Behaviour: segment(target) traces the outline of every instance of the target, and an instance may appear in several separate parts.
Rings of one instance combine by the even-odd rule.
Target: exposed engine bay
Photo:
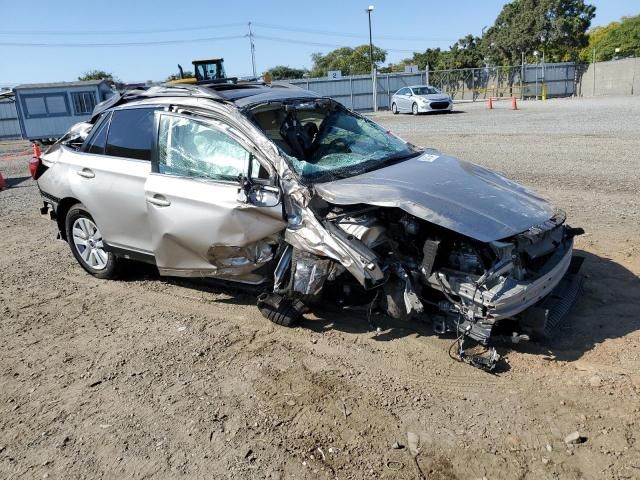
[[[469,336],[481,342],[488,342],[493,326],[500,320],[514,318],[524,309],[542,299],[568,270],[571,258],[573,237],[578,232],[559,223],[549,231],[523,234],[507,241],[485,244],[464,238],[415,218],[399,209],[383,209],[367,206],[337,207],[326,204],[317,213],[324,214],[327,228],[337,227],[344,235],[344,239],[355,247],[366,248],[372,252],[380,263],[383,276],[376,279],[370,278],[357,285],[345,278],[345,269],[317,256],[301,252],[293,254],[291,282],[287,287],[290,291],[306,295],[318,295],[326,282],[334,281],[342,285],[342,293],[345,297],[369,299],[368,291],[382,289],[378,306],[393,318],[407,320],[427,313],[436,318],[436,328],[439,333],[472,325]]]
[[[484,344],[495,338],[516,342],[528,340],[531,335],[544,335],[553,327],[558,308],[543,304],[543,300],[568,276],[578,271],[582,259],[572,257],[573,237],[584,232],[565,225],[565,213],[557,209],[544,221],[508,237],[489,241],[460,233],[444,225],[444,219],[438,224],[411,214],[400,197],[395,206],[334,202],[323,181],[349,177],[351,167],[362,173],[357,157],[366,153],[360,151],[357,136],[368,128],[366,120],[338,118],[341,110],[329,105],[307,104],[295,106],[287,105],[262,107],[254,112],[257,123],[275,137],[304,181],[307,173],[310,195],[303,205],[291,205],[292,213],[285,237],[287,244],[276,268],[274,294],[282,298],[295,299],[299,307],[316,302],[319,297],[330,294],[341,305],[367,304],[369,313],[378,311],[399,320],[429,320],[437,334],[452,332],[458,337],[459,355],[463,355],[462,340],[467,337]],[[410,158],[420,154],[411,144],[391,144],[392,158]],[[469,362],[490,370],[499,358],[493,349],[488,356]],[[330,236],[348,255],[336,255],[336,249],[323,249],[320,242]],[[314,236],[322,228],[323,234],[316,240],[304,234],[305,223],[314,223]],[[385,143],[390,132],[375,132]],[[397,179],[391,175],[384,180],[392,183]],[[569,294],[575,296],[577,289],[572,285]]]

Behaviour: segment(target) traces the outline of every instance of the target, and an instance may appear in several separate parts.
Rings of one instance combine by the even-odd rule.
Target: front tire
[[[257,305],[262,315],[274,323],[281,326],[290,327],[294,326],[302,317],[305,306],[299,299],[290,298],[286,298],[280,295],[272,293],[263,293],[258,298]]]
[[[394,103],[392,103],[391,109],[393,114],[395,115],[399,114],[398,113],[397,105]]]
[[[414,115],[418,115],[419,113],[418,107],[417,103],[413,103],[412,108],[412,114]]]
[[[117,260],[114,254],[105,250],[102,235],[95,222],[83,204],[76,204],[70,208],[67,214],[65,224],[67,239],[72,252],[77,261],[87,272],[100,279],[110,279],[116,277],[117,269]]]

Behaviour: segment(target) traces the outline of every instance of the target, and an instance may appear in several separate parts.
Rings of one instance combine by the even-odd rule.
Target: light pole
[[[543,34],[541,37],[542,61],[542,80],[544,84],[545,78],[545,47],[544,43],[546,38]]]
[[[536,51],[532,52],[536,59],[536,67],[535,82],[535,86],[536,100],[540,99],[539,98],[538,84],[539,76],[539,53],[536,49]]]
[[[377,113],[377,97],[376,78],[376,74],[375,65],[373,57],[372,31],[371,20],[371,13],[374,9],[374,5],[369,5],[366,11],[368,14],[369,36],[370,58],[371,69],[372,83],[372,91],[373,111]]]

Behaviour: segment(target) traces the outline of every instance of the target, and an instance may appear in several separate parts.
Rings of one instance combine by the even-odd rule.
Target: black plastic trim
[[[140,252],[134,251],[119,247],[115,247],[103,241],[104,249],[106,251],[114,253],[117,257],[124,258],[132,260],[150,264],[156,266],[156,261],[153,255]]]
[[[46,199],[47,199],[56,204],[59,204],[61,200],[61,199],[50,194],[41,190],[40,191],[41,195]]]

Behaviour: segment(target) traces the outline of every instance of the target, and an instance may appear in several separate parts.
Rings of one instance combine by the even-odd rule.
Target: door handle
[[[85,178],[93,178],[95,177],[95,173],[90,169],[88,168],[84,168],[81,170],[76,172],[77,174],[78,175]]]
[[[162,195],[158,194],[154,194],[153,196],[146,196],[147,202],[160,207],[166,207],[171,205],[171,202]]]

